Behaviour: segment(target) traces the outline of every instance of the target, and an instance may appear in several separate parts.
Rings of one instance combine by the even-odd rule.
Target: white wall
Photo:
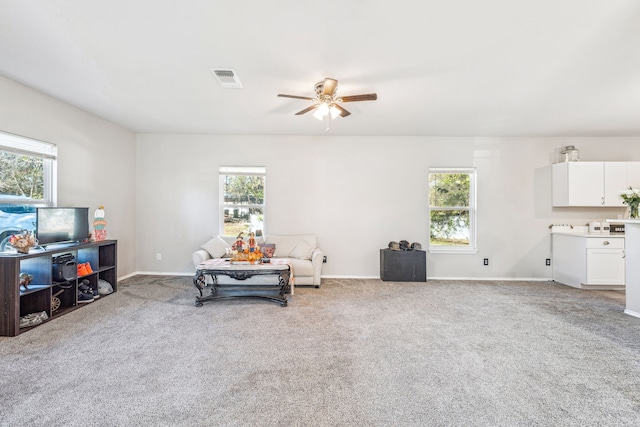
[[[551,278],[551,269],[544,264],[550,256],[549,225],[553,223],[581,224],[623,213],[620,208],[551,208],[550,159],[559,147],[571,144],[580,149],[582,160],[640,160],[640,138],[521,138],[387,137],[169,135],[142,134],[137,136],[137,265],[140,272],[192,273],[191,253],[218,231],[218,168],[222,165],[254,165],[267,167],[266,234],[315,233],[328,260],[323,269],[323,276],[379,277],[379,250],[392,240],[416,241],[427,247],[427,173],[429,167],[476,167],[478,174],[478,252],[474,254],[428,254],[428,278]],[[489,267],[482,266],[482,258],[490,258]],[[162,253],[162,261],[156,261],[156,253]]]
[[[105,205],[108,238],[118,239],[118,275],[122,276],[135,271],[135,134],[121,127],[15,82],[0,76],[0,130],[56,144],[58,148],[58,206],[90,206],[90,216],[99,205]]]
[[[323,276],[379,277],[379,250],[390,241],[403,239],[427,245],[427,172],[429,167],[476,167],[478,171],[478,252],[474,254],[428,254],[428,278],[549,278],[551,271],[543,262],[549,255],[549,225],[553,223],[581,224],[623,213],[623,209],[550,208],[550,157],[560,146],[574,144],[581,150],[581,160],[640,160],[640,138],[516,138],[390,137],[165,135],[135,134],[121,127],[0,76],[0,130],[55,143],[59,147],[58,176],[58,206],[89,206],[92,212],[101,203],[106,209],[108,236],[119,240],[119,275],[141,272],[192,273],[191,253],[218,230],[218,168],[222,165],[258,165],[267,167],[266,233],[316,233],[329,262],[324,267]],[[482,258],[490,258],[490,266],[482,266]],[[162,261],[156,261],[156,253],[162,253]]]

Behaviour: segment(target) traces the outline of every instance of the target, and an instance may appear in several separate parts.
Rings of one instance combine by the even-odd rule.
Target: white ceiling
[[[300,0],[225,1],[199,0],[40,0],[18,1],[0,0],[0,74],[137,132],[239,134],[324,134],[325,126],[311,115],[293,116],[310,102],[276,97],[278,93],[313,96],[313,85],[328,76],[339,80],[339,96],[376,92],[379,100],[343,104],[353,115],[332,121],[330,135],[580,136],[640,136],[640,3],[636,0],[393,0],[325,0],[317,3]],[[245,88],[223,89],[210,71],[211,67],[234,68]]]

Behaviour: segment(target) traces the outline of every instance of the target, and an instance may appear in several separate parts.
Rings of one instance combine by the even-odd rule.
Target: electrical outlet
[[[546,267],[547,266],[550,266],[551,264],[551,260],[547,258],[545,262]]]
[[[323,256],[323,263],[327,263],[327,256]]]
[[[483,262],[485,266],[488,266],[489,264],[489,260],[488,258],[484,258],[484,261]]]
[[[156,255],[156,259],[157,261],[161,261],[162,258],[161,253],[157,253]]]

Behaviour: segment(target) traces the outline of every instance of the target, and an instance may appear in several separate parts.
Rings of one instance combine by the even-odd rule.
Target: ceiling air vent
[[[225,88],[241,88],[243,87],[237,75],[233,69],[212,68],[211,70],[214,74],[222,87]]]

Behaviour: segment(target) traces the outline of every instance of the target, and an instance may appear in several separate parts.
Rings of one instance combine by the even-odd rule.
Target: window
[[[4,250],[4,245],[10,236],[23,230],[33,231],[35,227],[35,208],[41,206],[55,206],[55,192],[57,146],[51,144],[7,133],[0,132],[0,250]]]
[[[227,167],[220,167],[220,203],[221,213],[220,234],[227,236],[236,236],[241,233],[255,232],[256,236],[263,236],[264,224],[265,191],[266,171],[265,167]]]
[[[429,251],[476,251],[475,235],[476,223],[475,170],[467,168],[463,169],[448,169],[430,168],[429,173],[429,202],[430,234]]]

